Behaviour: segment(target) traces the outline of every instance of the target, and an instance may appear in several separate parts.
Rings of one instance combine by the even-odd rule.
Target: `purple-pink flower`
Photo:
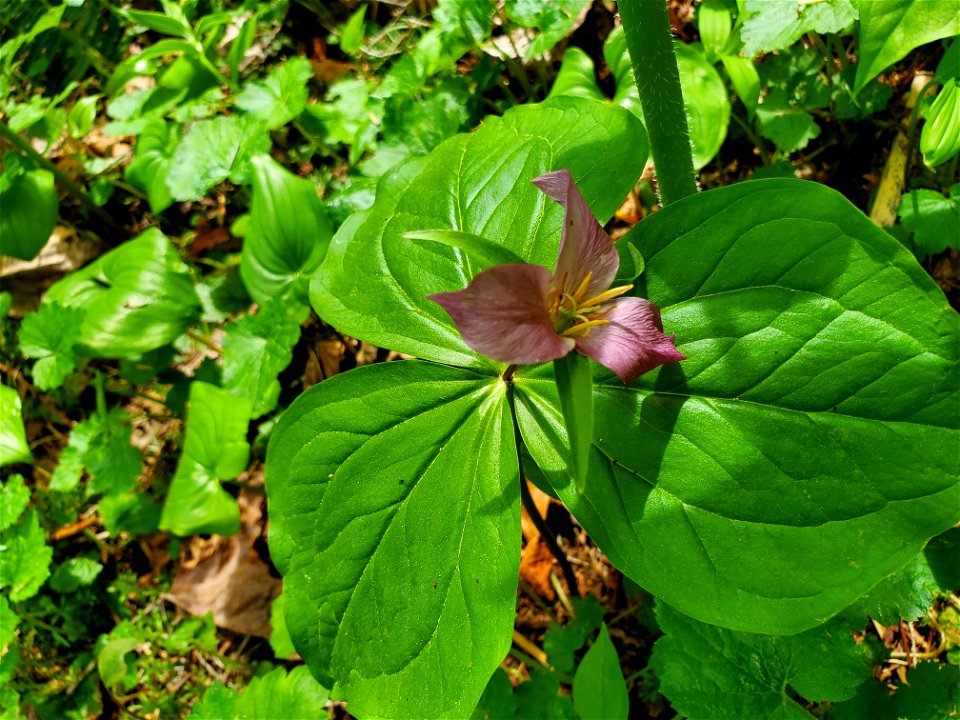
[[[477,352],[498,361],[513,364],[534,364],[562,358],[573,349],[611,369],[627,386],[639,376],[665,363],[686,359],[674,346],[673,337],[664,334],[658,306],[644,298],[622,297],[633,285],[610,287],[619,269],[619,257],[613,242],[593,216],[567,169],[534,178],[533,184],[566,209],[558,259],[553,272],[544,267],[528,263],[506,264],[481,271],[464,290],[428,296],[448,311],[467,345]]]

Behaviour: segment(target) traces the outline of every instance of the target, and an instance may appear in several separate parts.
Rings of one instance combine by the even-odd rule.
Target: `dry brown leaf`
[[[188,552],[196,553],[182,562],[169,592],[164,597],[195,616],[212,612],[216,625],[235,632],[267,638],[271,631],[269,621],[271,601],[281,592],[281,581],[271,576],[267,565],[253,546],[263,534],[263,518],[264,496],[244,489],[240,492],[241,528],[236,535],[229,537],[214,536],[205,541],[198,538],[191,542]]]
[[[526,482],[535,505],[542,518],[546,518],[547,513],[550,505],[554,501],[552,497],[543,492],[533,484],[528,481]],[[539,538],[540,533],[527,513],[526,508],[522,508],[521,519],[522,534],[525,540],[529,543]]]
[[[546,543],[540,541],[539,536],[527,543],[522,550],[519,573],[520,578],[530,585],[540,596],[550,601],[554,600],[555,594],[550,582],[550,576],[553,569],[554,559]]]

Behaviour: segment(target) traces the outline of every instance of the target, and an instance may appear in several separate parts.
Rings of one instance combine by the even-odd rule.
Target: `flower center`
[[[613,305],[603,306],[611,300],[631,290],[634,285],[628,285],[611,288],[593,297],[585,298],[593,274],[589,271],[574,292],[564,292],[560,289],[566,286],[566,274],[561,278],[559,283],[554,282],[547,298],[547,307],[555,331],[562,336],[574,338],[587,336],[593,327],[610,323],[604,316],[613,309]]]

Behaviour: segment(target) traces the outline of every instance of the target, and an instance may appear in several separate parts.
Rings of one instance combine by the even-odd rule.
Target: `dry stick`
[[[525,653],[534,659],[543,666],[549,669],[551,667],[548,662],[545,652],[516,630],[513,630],[513,642]]]

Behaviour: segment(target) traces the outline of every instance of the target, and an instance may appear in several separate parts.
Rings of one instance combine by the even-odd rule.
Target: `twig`
[[[547,669],[552,669],[548,662],[545,652],[516,630],[513,630],[513,643],[517,645],[521,650]]]

